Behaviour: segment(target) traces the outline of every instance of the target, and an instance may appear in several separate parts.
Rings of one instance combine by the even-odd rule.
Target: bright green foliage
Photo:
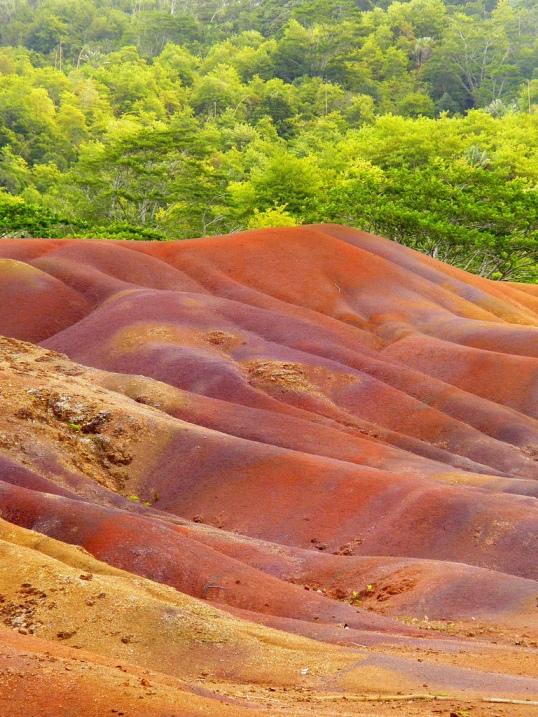
[[[312,158],[301,159],[290,154],[282,152],[276,154],[262,167],[252,170],[249,182],[230,184],[230,191],[234,199],[234,203],[238,210],[250,215],[254,209],[269,210],[276,206],[285,206],[289,214],[297,216],[307,216],[312,210],[312,205],[322,190],[323,177]]]
[[[254,208],[253,214],[248,223],[248,229],[259,229],[277,227],[282,227],[297,226],[297,221],[290,213],[286,211],[286,205],[276,205],[273,207],[260,212],[257,208]]]
[[[167,0],[2,0],[0,7],[0,227],[1,235],[167,240],[257,228],[335,220],[378,233],[488,277],[538,280],[537,210],[538,144],[538,6],[529,0],[490,0],[483,2],[360,0]]]
[[[81,227],[72,236],[76,238],[106,239],[139,241],[162,241],[166,240],[166,236],[156,230],[149,228],[145,228],[131,224],[127,222],[113,222],[102,226],[96,225],[89,226],[85,223],[81,223]]]
[[[65,179],[67,200],[77,216],[88,221],[109,224],[127,223],[144,229],[153,228],[166,234],[171,230],[176,237],[189,234],[195,225],[193,214],[202,218],[208,203],[216,192],[217,177],[202,161],[208,154],[207,143],[194,119],[179,114],[168,124],[155,123],[145,127],[132,123],[117,127],[100,142],[90,143],[82,149],[79,160]],[[200,218],[199,232],[205,229]]]
[[[324,214],[327,219],[350,224],[408,245],[441,260],[458,265],[488,278],[504,279],[533,277],[538,247],[538,191],[520,178],[511,180],[505,171],[492,172],[462,160],[449,163],[437,160],[419,168],[398,168],[375,174],[370,171],[348,179],[331,190]]]
[[[26,203],[21,197],[15,197],[1,190],[0,195],[0,237],[32,237],[36,238],[47,237],[51,238],[65,236],[73,233],[77,224],[61,218],[56,212],[44,207]]]

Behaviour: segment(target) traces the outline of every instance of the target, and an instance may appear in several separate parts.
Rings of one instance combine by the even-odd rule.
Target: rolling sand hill
[[[532,715],[538,706],[538,296],[536,287],[486,281],[377,237],[336,225],[250,231],[229,236],[168,243],[9,239],[0,240],[0,680],[0,715],[7,717],[252,715],[456,715],[472,708],[472,715]]]

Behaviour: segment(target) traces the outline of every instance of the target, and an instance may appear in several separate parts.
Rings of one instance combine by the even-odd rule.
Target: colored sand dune
[[[376,699],[376,714],[430,715],[435,694],[446,714],[472,704],[475,714],[492,715],[490,699],[510,700],[510,714],[530,715],[538,698],[538,293],[530,286],[488,282],[380,238],[335,225],[250,231],[230,236],[168,243],[3,239],[0,243],[0,433],[0,714],[67,715],[151,715],[372,714],[365,700]]]

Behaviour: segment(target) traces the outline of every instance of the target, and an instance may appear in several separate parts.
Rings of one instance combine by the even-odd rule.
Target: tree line
[[[489,278],[537,281],[538,277],[538,9],[534,0],[492,0],[472,2],[361,0],[260,0],[26,0],[2,0],[0,10],[0,236],[72,236],[129,239],[180,239],[259,227],[335,221],[377,233]]]

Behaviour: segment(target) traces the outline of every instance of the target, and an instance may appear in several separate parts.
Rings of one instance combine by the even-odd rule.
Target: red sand
[[[414,644],[417,620],[471,621],[535,634],[538,569],[538,298],[534,287],[488,282],[380,238],[336,225],[254,231],[223,237],[165,243],[64,240],[1,240],[0,245],[0,334],[36,344],[98,371],[80,369],[65,358],[20,344],[6,345],[5,398],[26,411],[3,410],[0,438],[0,506],[4,520],[83,548],[104,562],[278,629],[341,645],[394,640],[394,645]],[[99,408],[112,414],[96,428],[85,429],[75,410],[77,400],[95,415]],[[435,678],[444,688],[457,689],[448,667]],[[469,685],[490,685],[485,675],[469,678]],[[520,692],[538,698],[537,681]],[[407,674],[404,668],[391,663],[391,674]]]

